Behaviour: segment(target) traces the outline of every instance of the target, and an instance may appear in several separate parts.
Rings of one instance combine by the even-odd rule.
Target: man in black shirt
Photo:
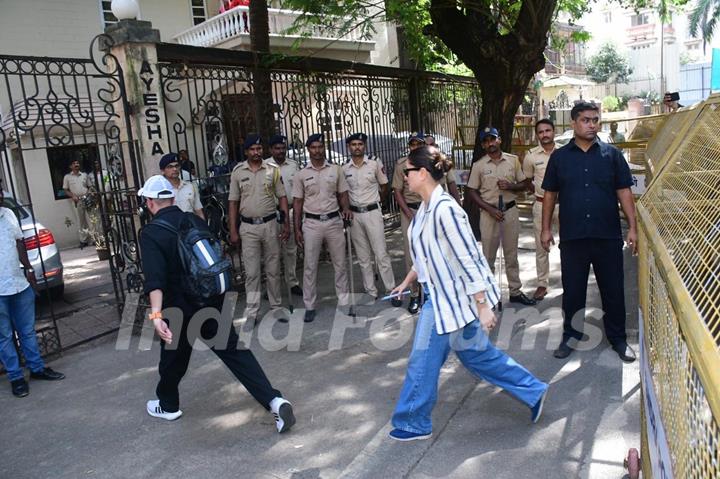
[[[597,134],[599,127],[599,107],[585,102],[575,105],[571,112],[574,139],[551,155],[542,186],[544,190],[541,242],[547,251],[554,242],[551,230],[551,221],[557,198],[560,203],[560,240],[564,325],[562,342],[554,353],[555,358],[565,358],[572,353],[572,339],[579,340],[582,336],[581,330],[583,322],[589,269],[592,264],[600,293],[604,315],[603,319],[607,339],[622,360],[628,362],[635,361],[635,353],[627,344],[625,325],[626,314],[624,293],[623,244],[618,207],[618,200],[629,223],[627,242],[635,254],[637,245],[637,236],[634,200],[630,187],[633,183],[629,168],[620,150],[599,140]],[[581,316],[573,323],[573,318],[579,312]]]
[[[238,348],[238,336],[232,324],[232,318],[223,318],[219,321],[228,320],[230,324],[221,324],[214,318],[206,319],[199,328],[199,337],[188,337],[189,325],[201,320],[193,316],[204,307],[222,308],[225,294],[218,295],[199,307],[182,292],[181,279],[184,273],[181,263],[176,233],[158,225],[152,221],[141,230],[140,241],[143,269],[145,276],[144,291],[150,297],[151,312],[148,317],[162,341],[159,368],[160,380],[156,389],[157,399],[146,402],[148,415],[168,420],[174,420],[180,417],[178,386],[187,369],[195,339],[201,339],[217,355],[256,400],[274,415],[278,432],[286,432],[295,422],[292,407],[271,384],[251,351]],[[146,198],[147,208],[155,219],[160,219],[178,229],[184,218],[188,218],[197,229],[207,230],[205,223],[196,215],[184,213],[174,204],[174,192],[171,184],[160,174],[148,179],[137,195]],[[171,331],[169,318],[171,314],[168,308],[178,308],[182,313],[181,327]],[[227,335],[226,341],[219,335]]]

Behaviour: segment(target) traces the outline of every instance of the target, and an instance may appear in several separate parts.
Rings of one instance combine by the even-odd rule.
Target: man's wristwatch
[[[162,319],[163,317],[162,312],[154,312],[148,314],[148,320],[152,321],[153,320],[158,319]]]

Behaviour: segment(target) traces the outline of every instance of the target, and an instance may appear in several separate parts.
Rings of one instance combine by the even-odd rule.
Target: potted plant
[[[89,229],[85,230],[95,245],[98,259],[102,261],[110,259],[111,255],[106,240],[105,236],[102,231],[102,228],[100,224],[99,212],[93,211],[88,216]]]

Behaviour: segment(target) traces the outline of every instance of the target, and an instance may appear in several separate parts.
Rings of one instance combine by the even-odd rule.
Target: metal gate
[[[304,141],[310,134],[322,132],[325,136],[327,160],[336,163],[345,163],[348,154],[344,139],[349,134],[362,131],[368,134],[368,152],[382,159],[387,173],[391,177],[397,159],[407,154],[407,139],[410,132],[419,130],[435,135],[438,146],[448,154],[454,153],[457,164],[465,166],[470,162],[457,147],[461,128],[475,125],[480,110],[480,91],[475,79],[443,74],[358,64],[334,60],[305,58],[300,61],[277,61],[270,68],[270,91],[274,129],[288,138],[288,160],[295,161],[302,167],[308,162]],[[252,53],[160,43],[157,47],[162,96],[171,151],[186,150],[195,166],[200,189],[208,197],[224,200],[227,195],[230,169],[243,159],[242,143],[248,133],[258,131],[253,102],[256,88],[253,76],[257,59]],[[397,205],[391,200],[385,213],[389,216],[398,215]]]
[[[6,112],[0,120],[0,156],[3,187],[14,200],[16,214],[29,216],[32,232],[25,237],[27,246],[38,246],[29,252],[39,260],[38,282],[47,300],[47,308],[42,307],[37,321],[48,326],[39,328],[42,352],[50,355],[72,345],[61,343],[57,322],[58,318],[51,296],[52,276],[63,272],[51,269],[50,255],[55,245],[50,224],[57,225],[57,214],[62,215],[64,195],[61,183],[68,158],[79,159],[92,179],[93,193],[83,200],[90,214],[88,231],[99,256],[106,256],[109,263],[117,310],[121,312],[127,290],[139,291],[142,285],[137,247],[138,216],[134,214],[137,207],[134,186],[142,182],[142,169],[138,167],[135,141],[131,138],[121,138],[121,129],[131,132],[126,114],[128,110],[122,71],[118,59],[100,49],[100,44],[109,45],[112,39],[102,34],[91,42],[89,58],[64,58],[0,56],[0,111]],[[72,220],[68,215],[65,221],[68,225]]]

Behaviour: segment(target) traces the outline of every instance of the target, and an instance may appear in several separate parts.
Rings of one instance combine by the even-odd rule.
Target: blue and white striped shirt
[[[411,256],[414,264],[413,269],[423,271],[432,302],[437,330],[438,334],[446,334],[460,329],[479,318],[473,294],[484,290],[487,301],[491,307],[496,305],[500,297],[500,291],[487,262],[474,239],[465,211],[457,204],[455,200],[438,185],[432,194],[429,204],[422,203],[408,230],[408,239],[411,245]]]

